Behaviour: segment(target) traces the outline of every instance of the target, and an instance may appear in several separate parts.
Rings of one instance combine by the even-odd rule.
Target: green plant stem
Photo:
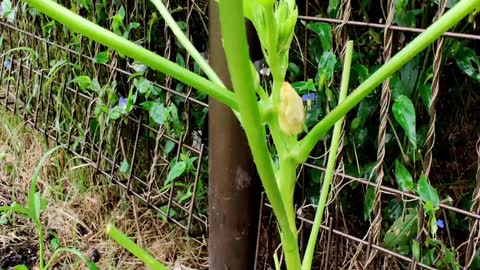
[[[90,262],[86,256],[81,253],[77,250],[72,248],[62,247],[58,247],[52,255],[45,267],[45,270],[48,270],[52,265],[57,255],[61,253],[71,253],[75,255],[81,259],[84,262],[88,264]],[[90,270],[92,270],[91,265],[87,265],[89,266],[87,268]],[[97,269],[99,268],[95,268],[93,269]]]
[[[283,200],[284,206],[286,210],[287,217],[291,231],[297,232],[296,221],[296,214],[294,204],[294,195],[296,180],[296,170],[297,164],[291,159],[280,156],[279,177],[280,178],[279,185],[280,192]]]
[[[341,135],[344,116],[335,123],[332,137],[331,144],[324,181],[323,182],[318,206],[315,217],[314,222],[305,253],[302,266],[302,270],[310,270],[312,264],[315,247],[318,235],[323,218],[324,211],[329,192],[337,157],[337,152]],[[339,104],[346,98],[348,90],[352,57],[353,53],[353,42],[348,40],[346,49],[345,58],[343,65],[343,69],[341,86],[339,98]]]
[[[224,0],[219,1],[221,25],[225,51],[231,77],[231,80],[234,87],[242,122],[256,166],[268,197],[277,218],[281,231],[282,242],[288,270],[297,270],[301,268],[301,264],[296,237],[296,232],[291,231],[286,212],[276,181],[266,141],[266,132],[264,127],[261,122],[259,110],[255,92],[254,79],[250,70],[250,65],[244,21],[242,1],[236,0]]]
[[[124,248],[135,256],[149,267],[154,270],[168,270],[169,268],[159,262],[154,258],[150,254],[140,247],[126,236],[120,231],[112,224],[108,224],[106,231],[108,235]]]
[[[223,87],[226,87],[221,80],[215,72],[201,55],[198,51],[193,45],[184,33],[173,18],[170,13],[161,0],[149,0],[154,4],[161,15],[164,19],[166,23],[170,28],[179,41],[185,48],[186,50],[198,64],[199,66],[205,73],[208,78],[215,83]]]
[[[39,259],[40,269],[45,269],[45,258],[44,260],[45,252],[45,245],[43,241],[43,231],[41,222],[35,217],[33,217],[32,220],[36,227],[39,241]]]
[[[471,13],[476,8],[480,8],[480,0],[462,0],[434,23],[423,33],[416,38],[367,79],[340,104],[318,123],[305,138],[301,140],[299,146],[294,155],[296,160],[300,163],[304,162],[317,143],[330,129],[340,118],[344,116],[385,80],[401,68],[408,62],[431,44],[445,32]]]
[[[36,197],[36,186],[44,163],[49,159],[51,155],[63,146],[58,146],[47,151],[42,157],[35,169],[30,186],[28,197],[28,206],[29,216],[32,220],[37,228],[37,233],[39,237],[39,251],[40,269],[44,269],[45,262],[44,261],[44,251],[43,234],[42,225],[40,220],[41,202],[41,198]]]
[[[238,107],[232,92],[227,89],[216,84],[148,50],[89,21],[76,14],[51,0],[24,0],[39,11],[58,21],[72,30],[83,35],[120,53],[138,61],[150,67],[168,75],[209,95],[236,111]]]

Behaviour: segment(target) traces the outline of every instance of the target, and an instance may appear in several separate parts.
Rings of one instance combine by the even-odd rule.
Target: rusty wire
[[[391,100],[390,80],[388,78],[382,85],[380,104],[380,121],[378,135],[377,162],[376,166],[374,169],[376,173],[376,182],[374,204],[373,210],[374,218],[372,222],[368,233],[369,243],[367,250],[367,254],[366,258],[365,267],[368,267],[372,263],[376,256],[376,249],[372,253],[370,249],[370,243],[379,245],[382,221],[381,194],[380,188],[383,184],[384,172],[383,164],[386,151],[386,133]],[[384,31],[384,44],[383,61],[386,62],[390,60],[393,49],[393,31],[390,29],[393,23],[395,12],[395,1],[390,0],[386,2],[388,7],[387,12],[386,27]]]

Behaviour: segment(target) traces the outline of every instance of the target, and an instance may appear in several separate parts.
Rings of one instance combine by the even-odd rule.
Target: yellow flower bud
[[[301,133],[303,129],[303,125],[305,118],[305,114],[302,99],[288,82],[283,82],[280,91],[280,102],[278,110],[278,119],[280,128],[285,134],[290,136],[297,135]]]

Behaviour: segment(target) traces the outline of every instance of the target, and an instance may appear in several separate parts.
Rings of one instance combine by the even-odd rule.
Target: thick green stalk
[[[315,247],[317,241],[318,235],[323,218],[323,215],[327,200],[335,166],[337,157],[337,152],[339,144],[344,117],[343,117],[335,123],[327,165],[325,176],[322,187],[318,206],[306,250],[303,261],[302,270],[310,270],[312,264]],[[341,86],[339,98],[339,105],[346,98],[348,90],[352,57],[353,53],[353,42],[349,41],[347,44],[343,69]]]
[[[225,88],[225,86],[219,77],[193,45],[188,38],[183,32],[173,18],[170,13],[161,0],[149,0],[154,4],[165,21],[179,41],[185,48],[187,51],[198,64],[199,66],[205,73],[208,78],[215,83]]]
[[[159,262],[154,258],[147,252],[136,244],[121,232],[112,224],[109,224],[108,223],[106,233],[113,239],[124,248],[135,256],[149,267],[154,270],[168,270],[169,268]]]
[[[431,44],[449,29],[471,13],[476,8],[480,8],[480,0],[462,0],[430,26],[425,32],[421,34],[399,52],[365,81],[340,104],[318,123],[305,138],[300,141],[300,145],[294,154],[296,160],[300,163],[304,162],[317,143],[330,129],[340,118],[344,116],[385,80],[401,68],[408,62]]]
[[[296,214],[294,206],[294,195],[296,180],[296,172],[297,164],[291,159],[280,156],[279,167],[279,179],[280,177],[279,186],[280,192],[282,197],[290,227],[291,231],[297,232],[296,221]]]
[[[284,206],[282,200],[276,181],[266,141],[266,132],[264,127],[261,122],[259,109],[254,88],[254,79],[250,70],[250,65],[244,21],[242,5],[242,1],[236,0],[223,0],[219,2],[222,30],[222,34],[224,41],[224,46],[232,82],[234,87],[242,122],[256,166],[265,189],[280,226],[281,230],[283,248],[285,255],[288,270],[297,270],[301,268],[301,265],[296,238],[296,232],[291,231]]]
[[[39,11],[58,21],[72,30],[83,35],[120,53],[138,61],[150,67],[168,75],[209,95],[236,111],[238,107],[233,93],[227,89],[196,74],[152,52],[105,29],[85,19],[51,0],[24,0]]]

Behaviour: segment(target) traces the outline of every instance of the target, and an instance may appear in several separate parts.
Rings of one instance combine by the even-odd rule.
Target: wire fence
[[[0,102],[7,110],[22,116],[27,123],[44,134],[49,139],[60,145],[96,169],[97,174],[103,175],[178,226],[194,236],[201,236],[206,233],[207,219],[205,214],[206,192],[203,183],[206,183],[206,150],[200,131],[187,121],[181,124],[192,125],[190,131],[179,134],[171,133],[165,126],[150,123],[148,113],[138,110],[116,121],[110,120],[102,112],[110,106],[112,92],[118,91],[128,95],[130,89],[135,86],[132,77],[132,72],[120,67],[121,63],[113,61],[109,64],[94,64],[95,55],[89,54],[91,48],[77,49],[73,48],[70,34],[59,27],[51,31],[50,38],[43,38],[38,32],[38,25],[32,24],[37,18],[20,15],[13,24],[6,21],[0,22],[3,41],[3,53],[1,59],[1,80]],[[174,101],[184,107],[178,107],[179,114],[188,115],[194,111],[201,112],[209,107],[204,101],[191,96],[192,89],[181,92],[171,88],[168,83],[162,85],[147,81],[151,87],[163,92],[166,107]],[[188,172],[182,177],[166,181],[170,167],[184,159],[190,161]],[[97,91],[84,91],[73,81],[80,74],[85,74],[95,78],[98,87]],[[89,42],[79,41],[79,47]],[[19,48],[29,48],[25,50],[14,51]]]
[[[173,103],[181,121],[181,133],[172,132],[172,127],[153,122],[146,111],[139,109],[128,115],[114,120],[107,117],[105,110],[114,107],[112,93],[117,92],[127,96],[132,88],[139,87],[132,61],[113,54],[108,64],[96,64],[98,54],[106,49],[69,32],[45,18],[35,15],[22,13],[13,21],[0,21],[3,53],[0,60],[0,102],[7,110],[19,115],[31,126],[43,133],[45,137],[63,146],[112,182],[122,188],[193,236],[205,237],[207,230],[206,191],[208,150],[204,143],[202,126],[208,106],[205,99],[196,91],[150,70],[147,76],[150,87],[164,93],[163,100],[165,109]],[[382,179],[385,150],[385,130],[379,127],[376,173],[377,182],[367,178],[350,176],[346,173],[340,150],[335,177],[318,244],[315,269],[439,269],[420,262],[402,252],[384,247],[381,240],[382,212],[388,202],[387,198],[397,198],[403,202],[420,201],[419,196],[400,190]],[[344,32],[353,29],[381,29],[384,36],[381,59],[387,60],[393,52],[393,32],[420,33],[425,29],[396,26],[387,18],[395,13],[395,8],[386,10],[385,23],[369,23],[353,20],[350,0],[342,0],[337,18],[324,18],[308,16],[315,11],[308,10],[315,3],[307,1],[299,19],[303,22],[325,22],[335,26],[334,35],[338,44],[343,44],[345,37]],[[480,179],[477,175],[471,208],[466,210],[458,206],[457,202],[442,202],[439,206],[444,215],[454,213],[468,220],[468,235],[453,244],[455,250],[464,250],[463,266],[470,265],[476,252],[480,238]],[[355,229],[346,220],[340,194],[345,188],[360,184],[363,190],[374,187],[374,220]],[[324,170],[318,157],[311,157],[298,173],[297,215],[300,226],[299,240],[303,251],[313,219],[314,207],[307,202],[305,191],[312,171],[316,171],[319,178]],[[271,231],[275,223],[269,204],[262,194],[257,241],[256,269],[265,269],[272,266],[272,256],[279,247],[278,236]],[[187,55],[180,55],[172,36],[164,25],[157,26],[156,30],[163,29],[163,46],[151,42],[151,23],[144,19],[139,31],[132,31],[136,40],[142,40],[145,46],[189,67],[194,67]],[[187,1],[184,14],[185,28],[188,34],[193,24],[202,37],[206,37],[206,3]],[[135,18],[146,18],[147,0],[133,4],[127,0],[123,4],[126,14],[135,14],[125,18],[125,24],[135,22]],[[298,28],[297,50],[302,53],[306,77],[309,31],[299,23]],[[379,103],[385,107],[378,116],[379,123],[386,123],[389,113],[391,88],[385,83]],[[438,90],[442,78],[440,67],[443,43],[436,44],[434,79],[432,88]],[[88,74],[90,83],[94,78],[100,87],[95,91],[84,91],[76,79]],[[182,177],[169,179],[168,173],[181,160],[190,167]],[[479,41],[480,35],[452,32],[447,32],[444,37]],[[435,136],[435,101],[430,109],[430,135]],[[118,6],[112,6],[103,11],[111,16],[117,12]],[[424,227],[423,212],[419,210],[418,221],[420,230]],[[90,13],[95,19],[102,10],[97,5],[91,5],[98,8]],[[434,141],[430,139],[428,148],[433,149]],[[425,168],[430,168],[431,161],[426,160]],[[15,5],[19,8],[23,5],[19,2]],[[440,6],[439,15],[445,9]],[[432,101],[436,94],[432,90]]]

